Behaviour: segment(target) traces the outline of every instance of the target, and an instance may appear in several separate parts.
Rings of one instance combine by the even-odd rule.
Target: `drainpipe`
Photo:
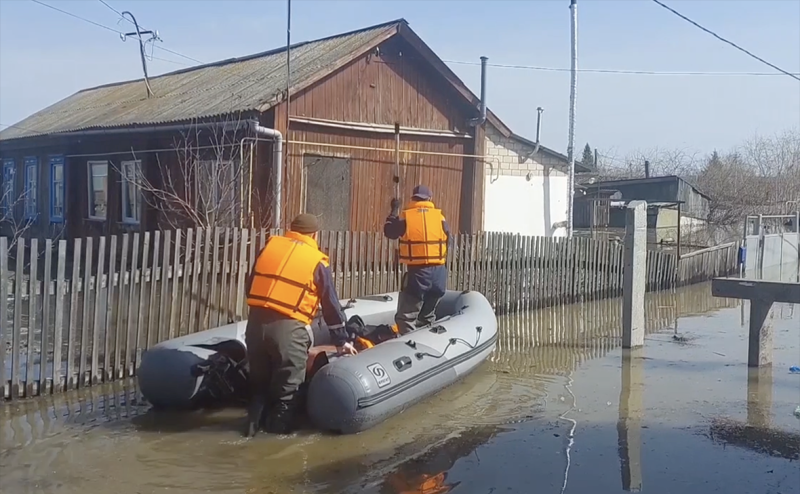
[[[536,137],[534,149],[524,155],[525,160],[534,158],[538,152],[540,148],[540,140],[541,118],[542,114],[544,110],[542,107],[537,107],[537,113],[538,111],[537,120]],[[526,174],[526,179],[530,181],[531,175],[529,172],[527,176]]]
[[[281,216],[282,194],[282,172],[281,168],[282,164],[283,146],[283,135],[277,130],[261,126],[259,123],[253,120],[252,125],[254,132],[258,135],[273,139],[273,163],[274,183],[273,210],[273,228],[280,228],[282,220]]]
[[[485,122],[487,117],[486,94],[487,65],[488,57],[484,56],[480,56],[481,64],[481,77],[480,100],[480,115],[478,118],[470,120],[470,125],[475,126],[480,126]]]
[[[537,107],[537,114],[538,112],[537,119],[536,136],[535,147],[531,154],[531,155],[535,155],[539,151],[540,145],[540,134],[542,114],[544,110],[542,107]]]

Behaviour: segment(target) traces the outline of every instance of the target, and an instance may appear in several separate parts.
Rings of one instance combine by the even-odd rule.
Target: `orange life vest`
[[[444,216],[440,210],[436,208],[431,201],[418,201],[410,203],[406,209],[401,212],[400,218],[405,220],[406,228],[405,234],[399,239],[399,261],[407,265],[445,265],[447,254],[447,238],[443,226]]]
[[[329,261],[327,255],[320,251],[317,242],[309,236],[290,231],[283,236],[274,236],[270,238],[255,263],[252,284],[247,297],[248,306],[268,308],[308,325],[316,315],[319,305],[318,287],[314,284],[314,272],[321,261],[326,267]]]

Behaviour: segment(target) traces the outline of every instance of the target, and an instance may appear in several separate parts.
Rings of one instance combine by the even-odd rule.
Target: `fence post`
[[[626,227],[624,247],[623,290],[623,317],[622,346],[626,349],[644,346],[644,297],[646,286],[646,277],[647,205],[646,201],[632,201],[627,205],[626,218]]]

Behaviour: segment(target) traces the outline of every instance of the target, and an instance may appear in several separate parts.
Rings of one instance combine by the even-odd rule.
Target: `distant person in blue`
[[[395,317],[396,329],[401,334],[406,334],[418,327],[432,324],[435,320],[435,308],[447,289],[447,275],[446,258],[451,236],[448,224],[442,212],[434,206],[430,189],[424,185],[418,185],[413,190],[411,200],[401,212],[400,201],[396,198],[391,201],[391,211],[384,224],[384,235],[390,239],[399,239],[399,261],[407,266],[407,271],[402,278],[397,311]]]

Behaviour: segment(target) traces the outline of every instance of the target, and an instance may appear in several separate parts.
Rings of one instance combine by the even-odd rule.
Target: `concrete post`
[[[773,334],[771,322],[769,321],[773,306],[772,300],[756,299],[750,299],[748,359],[748,367],[755,368],[753,367],[771,366],[773,359]]]
[[[646,201],[633,201],[628,204],[626,215],[626,230],[624,248],[623,288],[623,313],[622,348],[627,349],[643,346],[644,342],[644,298],[646,289],[647,205]]]

